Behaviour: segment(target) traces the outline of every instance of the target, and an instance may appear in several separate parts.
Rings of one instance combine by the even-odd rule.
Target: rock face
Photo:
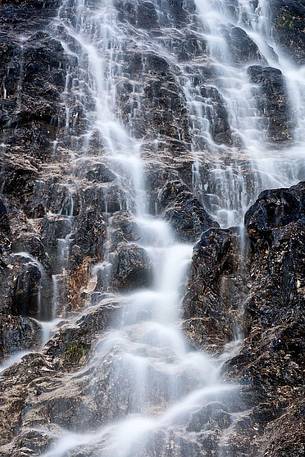
[[[265,455],[301,455],[304,451],[304,416],[302,412],[304,407],[303,392],[304,361],[302,355],[304,348],[304,293],[303,288],[304,276],[303,272],[304,228],[304,182],[291,188],[263,192],[244,218],[250,241],[249,269],[250,285],[250,293],[245,305],[245,319],[247,327],[247,337],[240,355],[230,362],[230,369],[241,374],[241,378],[255,387],[257,405],[254,410],[254,417],[263,433],[260,440],[265,449]],[[296,419],[301,426],[290,433],[290,428]]]
[[[292,125],[291,124],[291,116],[288,97],[287,90],[283,76],[280,70],[271,67],[251,66],[248,69],[250,80],[257,85],[257,104],[260,114],[264,117],[267,127],[266,129],[268,138],[273,142],[279,142],[291,140]]]
[[[194,409],[173,427],[155,430],[148,446],[135,451],[134,456],[302,457],[305,452],[304,352],[305,348],[305,184],[261,192],[267,181],[270,189],[284,182],[304,180],[305,168],[299,153],[304,144],[295,136],[295,123],[304,130],[298,109],[303,97],[301,65],[305,64],[304,1],[241,2],[233,0],[210,2],[212,11],[224,5],[225,26],[207,13],[199,20],[200,2],[192,0],[116,0],[102,3],[112,7],[110,17],[98,10],[98,20],[112,22],[106,33],[101,35],[92,14],[96,7],[96,1],[2,0],[0,10],[0,306],[0,457],[42,456],[63,429],[83,434],[125,417],[139,399],[134,397],[135,383],[145,383],[129,368],[130,358],[122,356],[121,345],[128,354],[131,343],[129,331],[116,333],[123,316],[141,315],[149,328],[151,309],[142,309],[143,294],[151,287],[151,307],[166,306],[154,293],[156,268],[146,241],[155,235],[154,216],[166,222],[177,243],[195,244],[178,326],[184,332],[190,349],[210,352],[227,384],[237,383],[240,393],[226,398],[210,395],[205,405]],[[143,376],[153,386],[150,400],[158,400],[148,414],[160,416],[163,407],[180,397],[179,382],[171,399],[166,376],[162,370],[162,363],[171,359],[172,354],[161,354],[161,364],[154,364],[164,349],[155,344],[149,354],[140,337],[153,341],[160,328],[153,328],[147,335],[137,326],[132,335],[141,357],[149,359]],[[299,101],[293,105],[286,72],[279,69],[278,48],[271,49],[272,40],[293,60]],[[104,61],[88,45],[85,52],[80,50],[82,44],[68,30],[83,26],[94,34],[98,48],[106,56]],[[100,457],[100,449],[89,443],[87,448],[68,450],[64,457]],[[259,26],[268,17],[271,35],[266,29],[267,53],[254,41]],[[266,151],[266,161],[274,150],[280,159],[275,168],[264,166],[258,156]],[[106,92],[100,72],[105,64],[107,93],[99,107],[95,91]],[[139,211],[135,202],[146,188],[146,210]],[[107,109],[109,102],[123,129],[118,132]],[[257,151],[252,125],[256,124],[263,141]],[[136,291],[138,308],[130,311],[128,299]],[[244,227],[229,227],[246,211]],[[144,211],[151,213],[151,225],[141,226]],[[183,374],[178,373],[189,388],[192,379],[187,369]],[[298,167],[291,169],[285,147]],[[138,171],[136,157],[141,156],[143,170]],[[102,139],[100,119],[107,134]],[[134,178],[143,172],[143,182]],[[116,337],[107,341],[110,330]],[[112,43],[106,40],[115,31]]]
[[[289,189],[282,189],[263,192],[246,214],[245,221],[249,242],[246,264],[242,265],[236,247],[239,235],[229,230],[212,229],[204,234],[195,248],[189,285],[185,300],[185,329],[191,343],[201,347],[210,346],[212,350],[230,340],[239,307],[244,307],[243,321],[245,337],[239,354],[226,363],[226,376],[239,380],[243,386],[248,405],[253,408],[243,428],[230,441],[230,449],[238,455],[242,455],[243,449],[248,449],[248,455],[270,455],[301,456],[304,451],[303,379],[305,366],[303,358],[304,344],[304,255],[304,182]],[[290,430],[296,420],[301,425],[294,430]]]
[[[218,229],[209,229],[202,234],[201,238],[194,248],[191,273],[184,304],[186,321],[185,325],[189,332],[194,326],[195,340],[197,332],[195,328],[199,326],[205,329],[200,332],[203,345],[211,345],[211,350],[216,350],[223,348],[224,344],[232,340],[232,336],[238,329],[234,327],[239,308],[242,304],[243,295],[242,290],[243,286],[239,270],[239,243],[238,234],[231,230]]]
[[[205,231],[212,226],[217,226],[218,224],[211,219],[198,200],[194,196],[183,182],[179,181],[168,181],[161,190],[159,196],[159,204],[163,211],[165,219],[169,221],[178,238],[184,241],[196,241],[201,233]]]
[[[287,3],[280,0],[273,0],[271,3],[271,7],[274,19],[273,20],[273,28],[280,43],[284,48],[287,54],[293,57],[293,58],[297,64],[304,65],[305,60],[304,39],[304,34],[303,23],[305,11],[305,6],[304,1],[289,0]]]

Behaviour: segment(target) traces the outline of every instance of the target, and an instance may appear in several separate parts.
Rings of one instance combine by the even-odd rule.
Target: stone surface
[[[182,181],[168,181],[161,190],[158,197],[160,208],[163,208],[164,218],[170,222],[174,232],[178,238],[184,241],[196,241],[199,237],[201,233],[212,227],[218,226],[218,224],[212,220],[199,201],[190,191]]]
[[[304,392],[303,378],[305,369],[303,357],[304,347],[304,264],[303,254],[304,250],[304,182],[291,188],[263,192],[245,217],[246,226],[250,240],[249,271],[249,294],[245,303],[245,315],[246,337],[240,353],[228,363],[228,372],[239,378],[242,383],[251,385],[255,393],[253,400],[252,427],[256,427],[259,433],[256,444],[269,456],[300,456],[304,451],[304,404],[303,400]],[[298,427],[290,429],[294,421],[298,422]]]
[[[304,66],[305,60],[304,35],[304,29],[303,25],[305,10],[305,4],[303,0],[298,1],[296,0],[289,0],[284,2],[281,0],[271,0],[272,22],[272,27],[280,43],[288,55],[297,63]]]
[[[292,137],[292,131],[293,127],[291,119],[291,107],[290,109],[287,90],[283,76],[280,70],[271,67],[251,66],[248,69],[248,73],[251,81],[257,85],[257,89],[255,90],[258,108],[263,120],[263,124],[262,126],[266,131],[268,138],[273,142],[281,142],[290,140]]]

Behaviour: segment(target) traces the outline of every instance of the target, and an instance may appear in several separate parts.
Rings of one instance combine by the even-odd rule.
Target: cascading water
[[[64,457],[75,449],[91,447],[100,456],[117,455],[121,456],[144,455],[148,446],[157,446],[161,455],[170,444],[171,436],[175,429],[194,413],[211,402],[221,399],[235,387],[222,383],[218,372],[224,360],[211,359],[203,353],[191,351],[184,339],[183,333],[179,326],[180,309],[179,304],[192,254],[192,245],[177,243],[168,223],[148,214],[145,184],[144,162],[141,158],[141,142],[132,135],[131,130],[124,126],[116,107],[116,85],[124,75],[121,69],[125,36],[117,21],[117,12],[112,1],[102,1],[94,8],[80,0],[75,3],[76,22],[72,21],[66,13],[67,2],[62,6],[58,18],[58,30],[64,30],[64,47],[72,54],[69,44],[71,39],[76,45],[79,62],[79,73],[84,79],[78,83],[87,88],[91,111],[84,100],[84,105],[87,110],[87,122],[86,147],[81,146],[81,152],[86,160],[90,159],[90,139],[97,135],[99,147],[122,185],[126,184],[126,208],[133,211],[139,237],[138,246],[145,251],[151,265],[151,287],[142,289],[136,289],[127,294],[118,297],[123,309],[113,331],[102,337],[89,364],[94,376],[98,379],[106,361],[110,358],[112,369],[108,381],[109,387],[121,382],[123,392],[114,400],[116,407],[120,409],[120,395],[128,398],[128,408],[123,419],[81,436],[65,433],[45,455],[49,457]],[[107,260],[94,270],[103,274],[111,263],[111,257],[106,253]],[[164,433],[164,443],[158,443],[158,435]]]
[[[225,0],[196,0],[199,20],[203,27],[202,33],[206,40],[209,56],[214,73],[213,84],[225,102],[231,133],[230,146],[215,143],[209,134],[210,126],[208,120],[201,122],[202,135],[206,140],[206,148],[213,153],[211,159],[216,164],[211,166],[212,191],[205,201],[206,207],[218,222],[225,227],[242,224],[243,216],[250,203],[254,201],[260,191],[268,188],[289,187],[304,178],[304,163],[302,147],[304,140],[304,68],[296,66],[278,47],[271,33],[272,27],[269,1],[260,0],[258,3],[240,0],[233,6]],[[288,95],[288,106],[283,108],[290,119],[286,128],[290,131],[285,133],[285,139],[280,146],[275,144],[268,134],[270,128],[259,109],[259,103],[264,96],[258,88],[256,81],[251,81],[251,73],[257,61],[262,68],[272,67],[280,70],[284,80],[283,85]],[[234,55],[234,39],[239,40],[240,46],[249,36],[252,40],[252,50],[245,57],[246,62],[241,62],[239,56]],[[192,91],[188,90],[188,99],[192,110],[197,112],[197,116],[205,118],[206,108],[192,97]],[[200,158],[200,153],[195,149],[195,156]],[[193,172],[198,175],[198,163]],[[196,175],[193,182],[198,183]]]
[[[144,90],[141,74],[132,80],[127,73],[128,39],[141,52],[158,50],[177,70],[177,81],[183,84],[183,92],[188,108],[189,123],[193,134],[192,153],[194,160],[192,168],[194,190],[209,212],[222,227],[241,225],[245,210],[262,189],[293,184],[303,176],[302,162],[303,128],[305,122],[302,70],[296,69],[280,51],[268,31],[268,9],[266,1],[259,1],[256,9],[252,2],[238,1],[234,10],[228,8],[226,0],[196,0],[190,30],[206,44],[213,82],[205,91],[196,84],[200,74],[191,67],[200,66],[200,56],[193,62],[181,63],[174,52],[169,51],[166,40],[152,38],[134,31],[134,36],[128,37],[124,22],[119,20],[118,2],[110,0],[89,1],[83,0],[64,0],[54,24],[55,33],[69,57],[78,64],[67,73],[65,90],[62,99],[65,115],[64,143],[74,150],[71,159],[75,184],[67,183],[68,196],[56,217],[62,217],[66,225],[65,236],[59,240],[56,270],[53,275],[53,310],[58,307],[58,289],[62,274],[66,274],[74,228],[74,194],[78,193],[77,182],[93,163],[107,165],[119,189],[119,208],[126,211],[136,225],[137,240],[131,242],[144,252],[149,266],[149,285],[115,295],[121,309],[113,324],[113,329],[101,336],[85,371],[99,383],[107,367],[111,366],[110,374],[105,376],[107,385],[93,385],[91,395],[98,395],[99,389],[117,387],[118,396],[114,400],[114,420],[79,433],[61,432],[61,436],[46,453],[45,457],[65,457],[75,455],[106,456],[186,455],[185,435],[193,442],[196,455],[196,440],[187,425],[193,418],[218,408],[237,387],[223,383],[219,372],[229,353],[215,358],[190,349],[180,327],[180,304],[192,255],[192,245],[177,241],[169,223],[148,212],[151,205],[146,187],[146,138],[138,134],[135,127],[136,120],[141,113],[141,100]],[[291,108],[297,121],[279,150],[269,137],[269,126],[264,120],[257,101],[258,85],[251,80],[249,70],[257,60],[263,67],[272,66],[281,70],[285,80]],[[113,217],[108,214],[111,198],[109,189],[102,183],[94,197],[104,208],[108,232],[102,255],[103,261],[92,270],[96,277],[102,276],[102,293],[106,296],[110,289],[115,253],[111,251]],[[235,60],[230,42],[237,29],[251,38],[258,49],[246,64]],[[222,99],[227,113],[227,140],[216,140],[212,130],[213,106],[212,99],[216,96],[220,106]],[[129,83],[133,107],[125,118],[121,113],[119,92],[121,83]],[[169,27],[168,1],[154,0],[153,4],[159,21]],[[83,131],[76,132],[77,117],[72,105],[76,103],[83,115]],[[58,139],[54,143],[53,156],[57,158],[61,144]],[[227,424],[229,429],[240,410],[234,411]],[[207,182],[202,178],[205,165],[209,168]],[[159,138],[154,138],[154,145],[157,149]]]

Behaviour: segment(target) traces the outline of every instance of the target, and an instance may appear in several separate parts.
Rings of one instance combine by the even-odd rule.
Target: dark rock
[[[136,222],[134,216],[127,212],[119,212],[114,214],[111,220],[111,242],[113,247],[116,248],[119,243],[124,242],[134,242],[140,240],[140,235],[138,227]]]
[[[260,54],[259,50],[257,46],[251,39],[244,30],[239,27],[232,27],[226,34],[226,36],[231,54],[234,62],[238,64],[243,63],[249,63],[257,61],[262,61],[264,60]]]
[[[272,240],[277,234],[277,228],[285,226],[302,218],[302,212],[304,209],[300,201],[300,197],[296,192],[296,196],[291,190],[285,189],[277,189],[264,191],[259,195],[258,199],[252,207],[248,211],[245,216],[245,223],[250,239],[254,242],[255,240],[267,242],[272,242]]]
[[[256,97],[258,109],[264,120],[263,127],[267,133],[267,137],[273,142],[281,142],[290,140],[292,137],[292,131],[293,127],[291,121],[291,115],[288,95],[284,79],[280,70],[270,67],[252,66],[248,68],[248,72],[251,81],[257,85],[257,90],[254,91]]]
[[[114,288],[121,290],[130,290],[141,287],[147,287],[151,284],[152,276],[152,266],[148,255],[144,249],[132,243],[127,244],[125,243],[121,243],[117,246],[117,250],[113,253],[112,268],[112,283]]]
[[[292,57],[297,64],[304,65],[305,61],[304,25],[305,5],[304,0],[289,0],[284,2],[281,0],[271,0],[272,22],[272,27],[276,37],[282,47],[289,57]]]
[[[40,340],[41,328],[34,320],[19,316],[8,316],[0,314],[0,360],[15,352],[27,350],[39,345]]]
[[[82,177],[84,175],[89,181],[93,181],[103,183],[108,183],[114,181],[116,178],[115,174],[103,163],[98,162],[90,164],[82,161],[81,166],[80,164],[81,170],[80,168],[79,172]]]
[[[44,246],[40,238],[37,234],[33,233],[29,233],[25,232],[26,233],[22,233],[13,240],[12,245],[12,250],[16,253],[21,252],[25,252],[29,254],[47,267],[48,265],[48,259],[45,252]]]
[[[234,324],[245,293],[240,274],[240,266],[239,235],[230,229],[226,230],[214,228],[204,232],[194,248],[191,271],[184,303],[184,316],[187,320],[184,324],[190,341],[196,346],[203,347],[210,347],[214,351],[221,347],[231,339],[233,334],[236,330],[236,323]]]
[[[251,242],[248,269],[248,280],[249,294],[245,303],[245,326],[246,336],[240,354],[227,363],[228,373],[252,388],[254,395],[248,398],[248,402],[255,407],[251,421],[250,430],[255,427],[261,432],[257,442],[268,456],[289,455],[301,455],[304,441],[304,420],[299,414],[302,408],[304,395],[303,380],[305,367],[302,355],[304,351],[304,326],[305,322],[304,305],[304,258],[303,254],[305,246],[304,206],[304,182],[289,189],[282,189],[263,192],[257,201],[246,215],[246,225]],[[296,419],[298,415],[301,425],[291,432],[290,426]],[[241,433],[246,441],[250,433],[248,428]]]
[[[82,258],[89,256],[93,258],[97,258],[101,255],[103,243],[105,242],[106,236],[106,228],[105,221],[103,217],[100,213],[100,208],[89,207],[81,211],[77,219],[77,223],[75,229],[74,242],[81,248],[82,252]]]
[[[185,241],[194,241],[199,238],[202,232],[212,227],[216,227],[218,224],[213,221],[200,203],[188,189],[187,186],[180,181],[168,181],[162,189],[159,195],[159,202],[161,209],[163,209],[165,219],[169,221],[177,237]]]
[[[159,55],[151,52],[141,53],[138,52],[131,55],[128,62],[128,73],[134,80],[137,84],[141,84],[143,76],[145,78],[144,91],[142,89],[139,94],[139,102],[134,101],[134,91],[139,89],[135,84],[131,85],[124,84],[120,89],[123,95],[120,102],[124,118],[129,123],[132,112],[132,119],[131,123],[136,135],[141,138],[145,137],[147,141],[152,141],[154,148],[162,148],[166,147],[175,152],[181,152],[190,147],[190,137],[188,116],[186,99],[183,91],[176,76],[178,69],[171,66],[165,57]],[[155,138],[159,138],[159,143],[155,143]]]
[[[45,349],[46,354],[58,360],[63,370],[68,371],[83,364],[87,359],[92,343],[99,334],[106,331],[115,320],[121,309],[121,307],[115,298],[111,297],[100,300],[96,305],[86,308],[74,323],[69,323],[62,326],[49,341]]]
[[[31,163],[27,158],[9,155],[3,155],[0,160],[0,180],[2,187],[2,194],[20,198],[21,202],[25,202],[27,196],[31,194],[33,190],[33,178],[36,177],[38,172],[36,164]]]
[[[42,271],[37,263],[21,256],[19,259],[20,263],[20,271],[15,280],[15,285],[12,306],[13,314],[38,318],[41,312],[41,301]]]
[[[7,208],[1,198],[0,200],[0,232],[3,233],[7,234],[10,233],[10,228],[8,216],[7,212]]]
[[[223,410],[224,406],[220,403],[216,402],[212,402],[195,413],[192,416],[187,428],[190,431],[194,432],[198,432],[202,431],[206,428],[216,426],[216,428],[225,429],[229,427],[231,423],[231,418],[229,413]]]
[[[19,430],[22,422],[22,413],[25,403],[27,395],[37,388],[34,385],[30,386],[33,381],[44,376],[55,376],[55,372],[50,362],[43,355],[36,353],[32,353],[23,357],[19,363],[12,366],[3,373],[0,382],[0,397],[1,401],[0,420],[1,427],[0,446],[7,444],[12,443],[15,434],[17,429]],[[1,446],[0,453],[4,449]]]
[[[206,102],[206,115],[210,125],[209,126],[210,133],[215,143],[220,144],[232,145],[232,134],[228,118],[228,113],[226,109],[225,102],[223,98],[215,87],[213,87],[206,85],[201,88],[201,95],[205,98]]]
[[[150,30],[150,29],[157,28],[159,24],[158,23],[158,16],[155,7],[153,3],[149,1],[143,1],[138,5],[137,10],[137,14],[136,21],[137,27]]]

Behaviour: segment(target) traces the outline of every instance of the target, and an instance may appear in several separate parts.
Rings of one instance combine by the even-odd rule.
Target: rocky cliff
[[[111,327],[118,327],[124,304],[121,297],[152,286],[153,260],[142,245],[136,216],[135,187],[130,176],[140,172],[134,165],[112,161],[111,152],[140,145],[144,183],[137,184],[145,199],[145,211],[169,223],[177,242],[194,244],[191,264],[183,296],[180,323],[190,348],[204,351],[220,363],[221,378],[229,385],[238,385],[238,395],[207,404],[167,433],[161,429],[145,452],[135,451],[134,456],[240,456],[302,457],[305,452],[304,352],[305,346],[305,168],[301,118],[305,105],[302,67],[305,63],[305,1],[286,0],[251,1],[244,10],[241,1],[223,1],[228,19],[213,31],[209,15],[216,2],[187,0],[130,1],[4,0],[0,6],[1,103],[0,118],[0,362],[0,457],[42,456],[63,431],[87,433],[126,416],[131,408],[133,381],[114,368],[115,350],[102,358],[97,348]],[[128,127],[129,138],[100,135],[102,130],[93,119],[98,109],[97,97],[107,93],[107,100],[101,100],[101,111],[110,103],[121,124]],[[86,31],[98,44],[98,52],[107,54],[106,87],[98,88],[103,76],[94,73],[90,59],[95,49],[79,41]],[[97,445],[89,443],[53,456],[93,457],[101,454]],[[108,29],[101,36],[94,21],[105,19],[110,2],[117,23],[107,22]],[[163,374],[151,372],[155,395],[161,396],[156,378]],[[210,44],[217,35],[226,55]],[[270,31],[261,26],[268,12]],[[168,399],[161,398],[154,414]],[[267,36],[264,46],[256,37]],[[282,69],[289,57],[287,73]],[[259,18],[253,26],[254,14]]]

